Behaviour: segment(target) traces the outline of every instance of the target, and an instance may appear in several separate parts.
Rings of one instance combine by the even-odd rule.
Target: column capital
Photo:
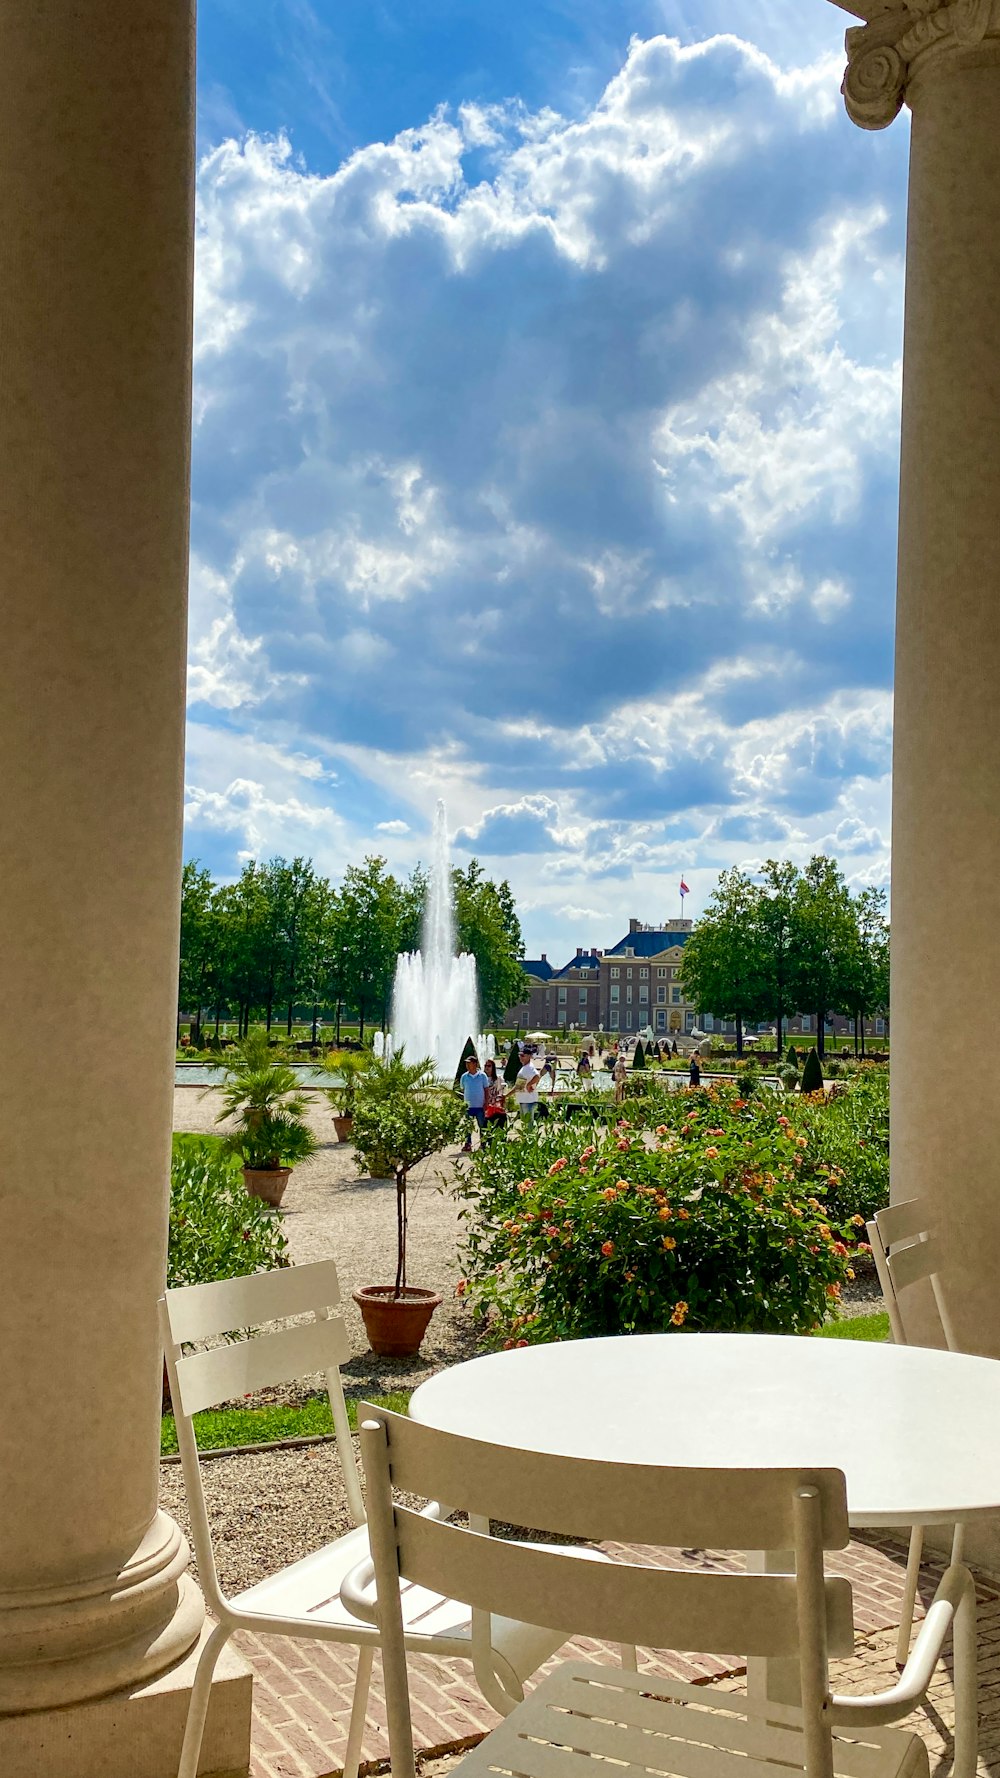
[[[933,62],[987,48],[1000,62],[1000,0],[831,0],[842,9],[865,22],[846,31],[848,63],[842,88],[849,117],[860,127],[873,130],[887,127],[900,111],[912,80]]]

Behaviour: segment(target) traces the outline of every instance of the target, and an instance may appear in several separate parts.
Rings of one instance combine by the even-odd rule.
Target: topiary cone
[[[645,1053],[641,1039],[637,1039],[632,1064],[633,1069],[645,1069],[647,1064]]]
[[[823,1090],[824,1081],[823,1072],[817,1051],[814,1046],[809,1052],[802,1069],[800,1084],[800,1092],[805,1094]]]
[[[520,1051],[518,1042],[514,1039],[503,1071],[503,1078],[508,1085],[513,1085],[517,1078],[520,1068]]]

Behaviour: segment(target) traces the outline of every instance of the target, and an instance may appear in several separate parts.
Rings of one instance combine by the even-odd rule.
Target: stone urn
[[[257,1169],[244,1167],[243,1176],[248,1194],[261,1198],[273,1207],[279,1207],[282,1201],[292,1169],[288,1167]]]
[[[392,1285],[363,1287],[353,1292],[353,1299],[360,1309],[371,1349],[379,1357],[412,1357],[417,1353],[433,1313],[443,1300],[440,1294],[428,1288],[404,1286],[397,1295]]]
[[[333,1120],[338,1143],[344,1143],[350,1140],[353,1129],[353,1116],[348,1114],[335,1114]]]

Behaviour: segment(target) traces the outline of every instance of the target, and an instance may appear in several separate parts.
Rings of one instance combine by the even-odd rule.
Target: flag
[[[680,884],[680,894],[682,898],[690,891],[682,877]]]

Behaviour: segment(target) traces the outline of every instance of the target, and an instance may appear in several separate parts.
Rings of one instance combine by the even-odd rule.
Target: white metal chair
[[[582,1635],[660,1647],[798,1659],[801,1705],[794,1708],[591,1663],[563,1663],[462,1762],[463,1778],[505,1773],[526,1778],[573,1778],[581,1755],[609,1760],[620,1778],[652,1772],[687,1778],[789,1777],[789,1767],[811,1778],[927,1778],[927,1754],[917,1736],[882,1726],[908,1713],[924,1694],[945,1638],[954,1630],[957,1719],[953,1778],[974,1778],[977,1746],[975,1593],[967,1569],[949,1568],[902,1679],[890,1691],[873,1697],[833,1697],[829,1690],[828,1655],[853,1652],[852,1596],[848,1581],[824,1576],[823,1551],[845,1547],[849,1539],[844,1476],[837,1470],[685,1470],[579,1460],[499,1447],[429,1428],[364,1404],[361,1413],[371,1541],[376,1570],[393,1778],[414,1778],[400,1581],[458,1591],[479,1607],[572,1626]],[[448,1497],[474,1514],[601,1540],[669,1546],[794,1549],[795,1573],[735,1575],[616,1564],[600,1569],[528,1543],[507,1543],[426,1518],[393,1502],[394,1491]]]
[[[925,1200],[913,1199],[881,1209],[866,1228],[895,1343],[904,1345],[909,1343],[898,1294],[908,1286],[926,1280],[930,1284],[948,1351],[960,1350],[940,1282],[940,1249],[937,1237],[930,1232],[930,1212]],[[918,1587],[924,1536],[923,1527],[918,1525],[911,1532],[896,1654],[897,1663],[902,1667],[907,1659]],[[964,1527],[959,1523],[954,1528],[951,1559],[953,1564],[962,1561]]]
[[[373,1654],[379,1643],[364,1503],[338,1367],[350,1350],[339,1309],[340,1293],[334,1262],[322,1262],[167,1292],[158,1305],[200,1581],[216,1624],[202,1651],[192,1692],[177,1778],[195,1778],[215,1666],[224,1645],[236,1629],[357,1645],[358,1667],[344,1766],[345,1778],[357,1778]],[[200,1410],[260,1388],[319,1372],[325,1373],[348,1508],[356,1529],[230,1598],[219,1584],[192,1416]],[[414,1651],[473,1659],[477,1680],[491,1704],[503,1714],[523,1698],[523,1683],[563,1641],[565,1632],[481,1615],[432,1589],[407,1586],[400,1600],[407,1646]],[[184,1355],[183,1345],[305,1314],[312,1319]],[[447,1509],[431,1503],[426,1513],[447,1516]]]

